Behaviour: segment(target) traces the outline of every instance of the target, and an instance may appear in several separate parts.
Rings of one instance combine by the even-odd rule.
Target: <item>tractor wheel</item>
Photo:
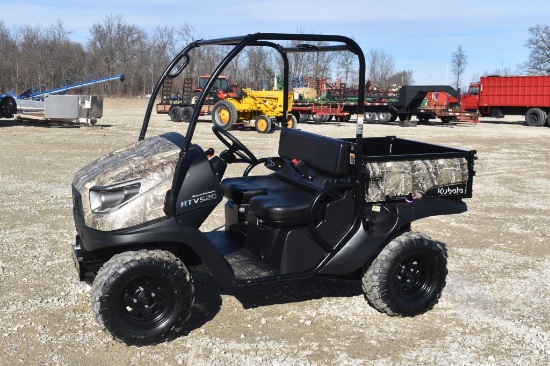
[[[219,100],[214,106],[212,112],[212,120],[215,125],[227,130],[237,121],[238,117],[238,113],[236,108],[231,102],[224,100]]]
[[[1,117],[8,118],[13,118],[13,115],[18,112],[17,111],[17,106],[16,102],[14,98],[8,95],[0,99],[0,119]]]
[[[390,118],[389,122],[395,122],[397,120],[398,116],[396,114],[392,114]]]
[[[547,115],[545,114],[547,113],[542,110],[538,108],[530,108],[525,115],[525,123],[526,125],[536,127],[543,126],[546,121]]]
[[[268,117],[264,115],[258,115],[256,119],[255,127],[257,132],[262,133],[267,133],[271,131],[272,123],[271,119]]]
[[[164,341],[181,329],[184,323],[188,318],[194,299],[194,287],[188,271],[180,260],[170,252],[159,250],[142,250],[126,252],[113,256],[100,270],[93,284],[91,295],[92,309],[100,326],[115,339],[129,345],[141,346],[159,343]]]
[[[182,106],[174,105],[169,109],[169,114],[171,121],[176,122],[181,122],[183,117],[183,111],[181,107]]]
[[[377,310],[392,316],[414,316],[425,312],[433,308],[438,301],[446,283],[447,267],[447,259],[442,244],[426,236],[416,232],[406,232],[392,240],[380,253],[364,272],[362,282],[366,300]]]
[[[189,106],[187,106],[182,109],[182,121],[185,122],[189,122],[191,119],[193,112],[193,108]]]
[[[391,117],[391,113],[387,112],[380,112],[379,111],[378,116],[379,123],[387,123],[390,121]]]
[[[287,120],[286,126],[284,127],[288,128],[295,129],[297,125],[297,120],[295,116],[293,115],[291,115]]]

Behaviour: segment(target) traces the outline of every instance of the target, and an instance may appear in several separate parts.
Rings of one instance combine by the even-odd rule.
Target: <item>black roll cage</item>
[[[192,49],[203,46],[217,45],[234,47],[223,59],[212,73],[202,92],[198,98],[196,106],[191,117],[176,167],[171,190],[166,203],[167,215],[172,217],[176,210],[176,201],[185,176],[181,168],[185,160],[190,147],[192,138],[200,115],[200,111],[206,99],[215,82],[227,65],[247,46],[259,46],[270,47],[276,50],[282,57],[284,69],[283,76],[283,93],[289,93],[289,64],[287,55],[290,53],[350,51],[357,56],[359,65],[359,77],[357,111],[356,142],[355,176],[357,180],[356,185],[356,213],[364,197],[364,178],[361,172],[361,166],[365,88],[365,76],[366,68],[364,53],[356,42],[349,37],[334,35],[263,33],[255,33],[243,36],[206,40],[197,40],[186,46],[169,64],[161,75],[154,87],[146,111],[138,140],[144,140],[156,98],[159,93],[166,78],[174,78],[181,74],[189,62],[190,58],[188,54]],[[295,41],[304,42],[292,47],[286,47],[276,43],[281,41]],[[283,111],[284,121],[288,116],[288,98],[283,98]],[[335,45],[318,46],[307,42],[318,42],[320,41],[339,43]]]

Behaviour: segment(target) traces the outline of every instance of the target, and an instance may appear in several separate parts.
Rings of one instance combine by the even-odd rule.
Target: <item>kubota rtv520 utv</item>
[[[363,138],[363,114],[365,82],[365,59],[361,48],[349,37],[324,35],[258,33],[239,37],[196,41],[184,48],[167,67],[156,84],[147,109],[138,141],[94,161],[77,173],[72,184],[76,238],[72,248],[79,278],[93,280],[91,297],[92,309],[99,324],[117,340],[133,345],[144,345],[161,342],[178,333],[189,316],[194,297],[194,287],[190,270],[199,265],[206,267],[219,285],[225,287],[289,280],[314,276],[362,281],[366,299],[374,308],[389,315],[412,316],[428,311],[437,303],[445,283],[447,271],[445,250],[438,241],[411,230],[412,221],[430,216],[465,212],[467,208],[462,199],[472,195],[475,152],[402,139],[394,136]],[[248,47],[264,47],[279,55],[284,71],[284,92],[289,93],[289,55],[296,52],[350,52],[356,56],[359,75],[356,136],[338,139],[283,127],[279,133],[278,156],[259,159],[231,133],[218,126],[212,128],[213,132],[228,148],[217,155],[193,142],[201,105],[224,68],[241,52]],[[185,134],[171,132],[145,138],[156,97],[165,79],[177,77],[189,63],[191,51],[196,47],[221,46],[232,48],[213,72],[201,95]],[[202,232],[199,228],[221,200],[225,200],[225,230]],[[242,176],[224,177],[227,164],[246,163]],[[269,174],[251,175],[252,168],[262,163],[273,171]],[[288,119],[288,98],[283,98],[284,112]]]

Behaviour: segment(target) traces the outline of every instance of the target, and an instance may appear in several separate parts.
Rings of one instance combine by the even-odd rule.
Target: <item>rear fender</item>
[[[423,199],[419,199],[411,203],[403,202],[397,205],[397,212],[400,218],[407,223],[424,218],[432,216],[454,214],[462,213],[467,211],[467,207],[466,203],[458,199],[438,198],[425,198]]]
[[[348,274],[358,270],[371,261],[376,254],[385,246],[388,241],[401,231],[406,230],[410,223],[416,220],[437,215],[457,214],[467,211],[467,204],[456,199],[434,198],[419,199],[412,203],[402,201],[381,205],[368,205],[362,214],[363,224],[350,239],[318,273],[325,275],[339,275]]]

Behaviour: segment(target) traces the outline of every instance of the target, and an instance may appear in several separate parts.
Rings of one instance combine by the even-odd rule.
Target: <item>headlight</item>
[[[90,206],[92,212],[97,212],[99,213],[107,211],[120,205],[132,198],[138,195],[140,191],[141,183],[134,183],[129,185],[110,187],[92,187],[89,192]]]

